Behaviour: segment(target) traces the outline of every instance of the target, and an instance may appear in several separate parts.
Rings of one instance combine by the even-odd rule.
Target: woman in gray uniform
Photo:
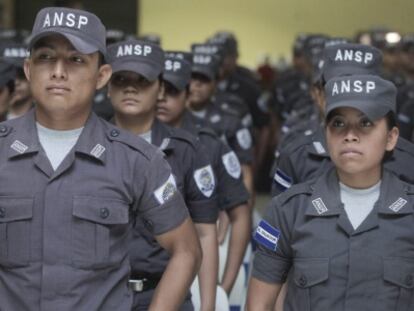
[[[395,109],[396,89],[393,84],[376,76],[366,75],[332,78],[325,86],[327,105],[325,116],[325,130],[328,147],[334,166],[315,180],[296,185],[272,200],[265,217],[254,233],[258,246],[248,292],[247,310],[272,310],[281,287],[289,273],[284,311],[328,310],[333,311],[358,310],[371,311],[414,310],[414,265],[413,186],[405,183],[383,167],[383,160],[390,155],[398,139],[398,130],[395,124]]]

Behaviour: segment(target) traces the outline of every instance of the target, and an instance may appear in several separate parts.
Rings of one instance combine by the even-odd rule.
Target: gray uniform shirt
[[[189,215],[182,198],[174,185],[170,168],[160,152],[154,147],[137,137],[121,130],[91,114],[75,146],[54,172],[38,140],[33,110],[23,117],[2,123],[0,131],[0,310],[56,311],[131,310],[132,296],[127,286],[129,267],[127,238],[131,230],[131,222],[137,217],[145,221],[154,234],[161,234],[176,227]]]
[[[255,238],[259,241],[253,269],[253,276],[268,283],[280,283],[285,282],[287,275],[291,273],[284,307],[285,311],[327,310],[332,311],[387,311],[394,310],[403,311],[414,310],[414,186],[405,183],[384,169],[379,198],[371,212],[358,228],[354,230],[340,201],[339,186],[335,169],[330,169],[313,182],[296,185],[272,200],[265,217],[256,231]]]

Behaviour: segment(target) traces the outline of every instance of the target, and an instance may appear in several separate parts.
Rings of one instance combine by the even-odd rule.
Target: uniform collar
[[[151,130],[151,143],[156,146],[161,150],[165,152],[166,152],[173,149],[174,147],[173,143],[171,141],[171,137],[173,136],[173,132],[172,128],[164,124],[157,119],[155,119],[152,125]]]
[[[391,172],[384,168],[381,186],[381,192],[379,200],[378,213],[388,215],[405,215],[413,213],[413,204],[412,200],[409,195],[411,189],[409,185],[403,182]]]
[[[92,111],[77,142],[74,148],[75,152],[83,154],[93,159],[100,161],[102,163],[106,163],[107,138],[106,140],[105,130],[102,125],[102,122],[97,115]]]
[[[31,109],[28,113],[16,121],[12,141],[8,153],[8,158],[14,158],[33,153],[38,153],[41,148],[37,132],[35,116],[35,110]],[[105,152],[106,148],[106,140],[104,135],[104,131],[99,129],[101,125],[98,117],[92,112],[90,115],[74,148],[75,152],[80,153],[104,163],[106,158]]]
[[[8,158],[16,158],[21,156],[30,154],[34,153],[38,153],[41,148],[37,133],[34,109],[32,109],[23,116],[19,118],[14,120],[12,138],[11,143],[8,150]]]
[[[311,204],[307,207],[306,215],[322,217],[337,215],[341,214],[343,210],[342,202],[340,200],[340,194],[339,183],[335,168],[333,166],[328,172],[316,180],[312,187],[313,189],[313,193],[311,197]],[[378,214],[395,215],[404,215],[413,213],[413,208],[411,200],[408,194],[411,188],[386,169],[384,169],[382,175],[382,179],[380,191],[380,196],[377,202],[377,208]]]
[[[320,157],[329,157],[326,140],[324,129],[325,128],[321,125],[317,129],[312,137],[310,146],[309,151],[310,154]]]
[[[340,200],[340,194],[338,178],[334,167],[331,167],[328,172],[324,174],[319,178],[316,181],[312,186],[313,190],[311,198],[311,204],[307,208],[306,215],[312,216],[323,217],[337,215],[341,214],[343,210],[342,204]]]

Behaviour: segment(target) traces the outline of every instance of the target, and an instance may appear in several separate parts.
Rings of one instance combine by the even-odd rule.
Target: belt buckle
[[[142,292],[144,288],[144,283],[145,279],[143,280],[129,280],[129,287],[135,292]]]

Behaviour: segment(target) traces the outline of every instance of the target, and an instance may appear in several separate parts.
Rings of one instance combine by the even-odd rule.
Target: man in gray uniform
[[[129,274],[128,241],[132,222],[142,219],[165,248],[171,251],[173,257],[159,285],[150,310],[173,310],[172,306],[180,303],[199,266],[201,254],[194,228],[170,170],[161,153],[141,139],[131,135],[98,118],[91,110],[93,93],[107,82],[111,74],[111,67],[101,63],[106,52],[105,39],[105,28],[96,16],[88,12],[64,8],[45,8],[38,12],[29,44],[31,55],[25,62],[24,67],[36,104],[35,109],[22,117],[0,124],[0,283],[1,310],[61,311],[131,310],[132,296],[127,284]],[[165,284],[173,277],[176,282],[175,288],[167,288]]]

